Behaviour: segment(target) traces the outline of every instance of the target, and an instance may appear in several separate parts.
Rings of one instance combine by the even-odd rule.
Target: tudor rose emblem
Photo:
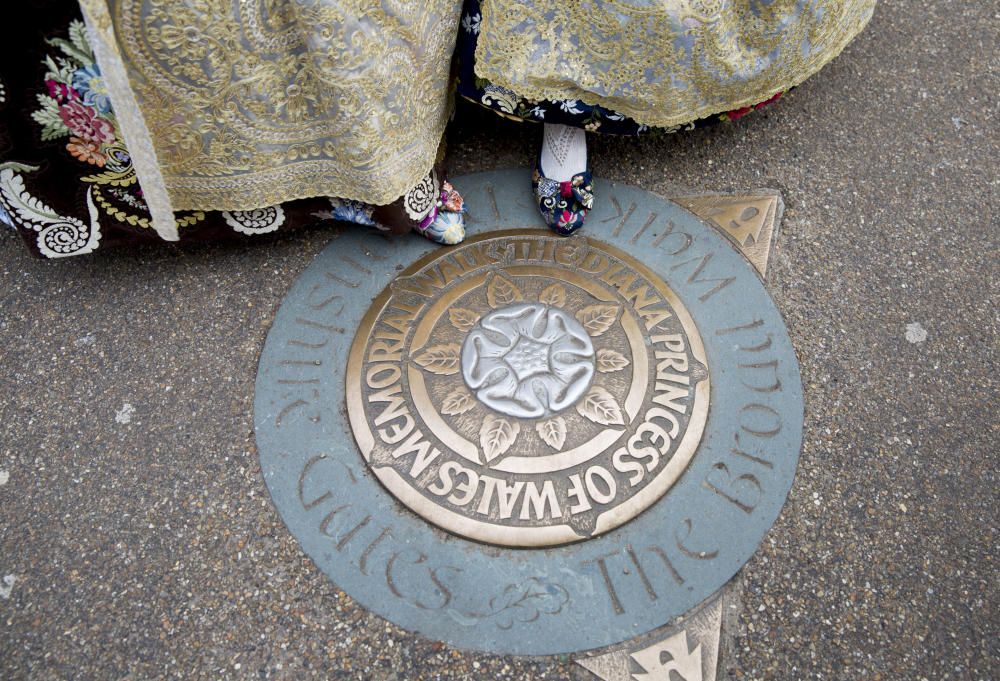
[[[582,540],[620,526],[657,501],[681,477],[700,441],[708,413],[709,374],[701,338],[686,308],[659,277],[629,255],[591,238],[566,239],[528,231],[491,234],[446,251],[437,251],[412,265],[375,300],[353,340],[347,375],[348,406],[353,433],[370,468],[397,499],[429,522],[468,539],[509,546],[548,546]]]

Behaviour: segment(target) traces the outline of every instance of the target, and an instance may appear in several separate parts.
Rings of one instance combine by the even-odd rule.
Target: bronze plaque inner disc
[[[397,499],[426,520],[464,538],[517,548],[551,546],[587,539],[624,524],[657,501],[683,474],[701,439],[708,413],[709,375],[703,344],[689,313],[663,280],[625,252],[590,238],[562,238],[527,230],[488,233],[453,249],[437,251],[414,263],[377,297],[361,323],[350,352],[346,389],[351,428],[370,469]]]

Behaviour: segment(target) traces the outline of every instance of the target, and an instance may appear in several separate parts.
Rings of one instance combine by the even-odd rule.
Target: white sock
[[[541,171],[544,177],[560,182],[571,180],[574,175],[584,172],[587,168],[587,158],[586,137],[584,129],[558,124],[544,123],[543,144],[540,157]]]

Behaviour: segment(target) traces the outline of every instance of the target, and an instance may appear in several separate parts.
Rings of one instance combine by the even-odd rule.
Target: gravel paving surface
[[[1000,15],[993,2],[882,2],[870,28],[839,59],[776,106],[734,124],[649,140],[591,139],[594,174],[661,193],[775,188],[787,204],[769,283],[800,357],[807,406],[805,443],[798,475],[785,511],[738,579],[741,602],[720,679],[983,680],[1000,677],[997,573],[1000,329],[1000,141],[996,132],[1000,87]],[[338,231],[325,227],[254,247],[144,248],[54,263],[32,260],[6,230],[0,240],[0,677],[12,679],[303,679],[582,679],[586,674],[566,659],[525,660],[464,653],[409,634],[360,609],[316,570],[276,515],[261,477],[251,428],[255,365],[271,320],[289,285]],[[449,136],[452,174],[530,164],[541,131],[463,106]]]

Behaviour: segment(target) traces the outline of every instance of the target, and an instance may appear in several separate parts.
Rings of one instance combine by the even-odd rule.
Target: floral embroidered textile
[[[593,206],[594,198],[591,172],[587,171],[573,176],[570,181],[559,182],[543,176],[539,168],[532,173],[532,185],[538,206],[544,220],[558,234],[568,236],[583,226],[586,216]]]
[[[67,38],[53,37],[46,42],[53,50],[43,59],[46,70],[44,77],[46,92],[36,95],[40,107],[32,113],[32,118],[41,128],[41,140],[68,139],[64,148],[78,161],[95,167],[91,173],[81,179],[92,186],[96,203],[107,205],[110,195],[132,205],[145,209],[131,157],[119,133],[119,125],[111,104],[108,89],[97,64],[83,22],[76,19],[69,24]],[[148,227],[148,220],[143,219],[143,225]]]
[[[153,228],[146,197],[137,180],[133,157],[122,138],[120,120],[108,95],[107,80],[97,64],[78,9],[60,0],[37,0],[22,7],[20,20],[0,25],[0,154],[0,220],[15,228],[35,255],[52,258],[80,255],[119,245],[163,241]],[[225,211],[181,211],[175,215],[180,243],[246,239],[258,240],[270,234],[313,225],[322,220],[339,220],[374,226],[376,211],[383,218],[402,211],[401,200],[379,207],[344,200],[354,211],[321,210],[331,205],[326,197],[281,203],[257,209]]]

